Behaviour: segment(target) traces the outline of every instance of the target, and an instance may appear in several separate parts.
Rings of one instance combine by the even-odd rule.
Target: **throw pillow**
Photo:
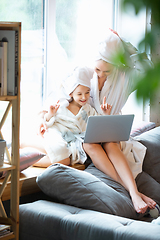
[[[141,122],[133,122],[133,125],[131,131],[131,137],[134,137],[139,135],[156,127],[156,124],[153,122],[139,121]]]
[[[35,149],[30,147],[27,147],[19,150],[20,158],[20,171],[21,171],[31,166],[36,162],[40,160],[44,155],[45,157],[45,154]],[[0,179],[4,177],[5,177],[6,173],[6,171],[2,172],[0,172]]]
[[[132,202],[128,193],[121,185],[117,183],[114,185],[115,181],[111,179],[111,181],[114,186],[113,188],[102,181],[88,172],[79,170],[60,164],[53,164],[45,170],[42,174],[37,177],[37,183],[41,190],[55,201],[78,207],[102,212],[135,219],[139,219],[141,216],[141,214],[137,214],[133,206]]]

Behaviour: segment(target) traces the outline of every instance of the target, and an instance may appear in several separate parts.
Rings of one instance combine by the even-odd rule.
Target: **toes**
[[[140,213],[144,214],[147,210],[148,206],[147,204],[142,205],[144,206],[140,206],[135,210],[139,213]]]

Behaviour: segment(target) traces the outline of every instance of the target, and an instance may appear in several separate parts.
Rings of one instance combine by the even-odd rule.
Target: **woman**
[[[100,106],[100,102],[102,105],[103,97],[106,96],[106,102],[112,106],[112,110],[111,114],[115,115],[120,113],[127,100],[129,96],[135,89],[136,78],[140,75],[144,73],[145,69],[152,66],[152,62],[147,58],[146,54],[142,54],[138,53],[137,49],[128,42],[123,41],[115,31],[110,30],[106,39],[99,43],[98,53],[97,53],[93,75],[91,82],[91,94],[92,98],[91,105],[100,113],[101,111]],[[119,56],[120,53],[125,61],[122,63],[120,58],[116,57],[116,53]],[[139,59],[139,55],[141,55],[141,60],[143,60],[143,66]]]
[[[100,106],[103,102],[104,95],[106,98],[106,102],[112,106],[111,114],[120,114],[121,110],[126,102],[130,94],[135,88],[135,79],[139,74],[143,74],[144,69],[138,60],[138,54],[136,49],[129,43],[123,42],[115,31],[111,30],[111,31],[107,38],[99,44],[99,46],[93,77],[91,81],[91,99],[90,104],[96,109],[98,113],[102,113]],[[108,160],[107,162],[105,156],[103,161],[99,162],[99,151],[101,150],[101,146],[97,144],[84,144],[84,150],[90,157],[97,168],[118,181],[120,175],[122,181],[128,180],[125,189],[136,189],[134,179],[142,170],[142,164],[146,151],[145,147],[134,140],[120,143],[104,143],[104,156],[107,151]],[[155,203],[147,199],[146,196],[137,193],[136,198],[132,200],[136,210],[144,213],[146,209],[143,204],[142,200],[147,203],[148,206],[152,205],[151,209]],[[123,63],[117,59],[115,55],[117,52],[125,56],[126,61]],[[146,57],[144,60],[145,67],[153,65]],[[114,165],[118,166],[115,171]],[[130,168],[127,167],[129,163]]]

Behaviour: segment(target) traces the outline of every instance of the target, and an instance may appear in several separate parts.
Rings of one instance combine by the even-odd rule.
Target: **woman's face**
[[[107,76],[109,76],[111,73],[113,69],[113,65],[102,60],[97,60],[95,63],[95,69],[94,69],[98,76],[98,80],[106,80]]]

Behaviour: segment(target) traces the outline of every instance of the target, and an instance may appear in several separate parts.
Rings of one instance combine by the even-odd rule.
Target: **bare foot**
[[[150,209],[154,209],[156,205],[156,202],[150,198],[145,195],[141,193],[140,194],[140,195],[143,200],[148,206]]]
[[[132,196],[132,201],[135,209],[137,213],[145,213],[148,207],[148,206],[145,202],[145,200],[144,202],[140,194],[135,194],[137,195]]]

